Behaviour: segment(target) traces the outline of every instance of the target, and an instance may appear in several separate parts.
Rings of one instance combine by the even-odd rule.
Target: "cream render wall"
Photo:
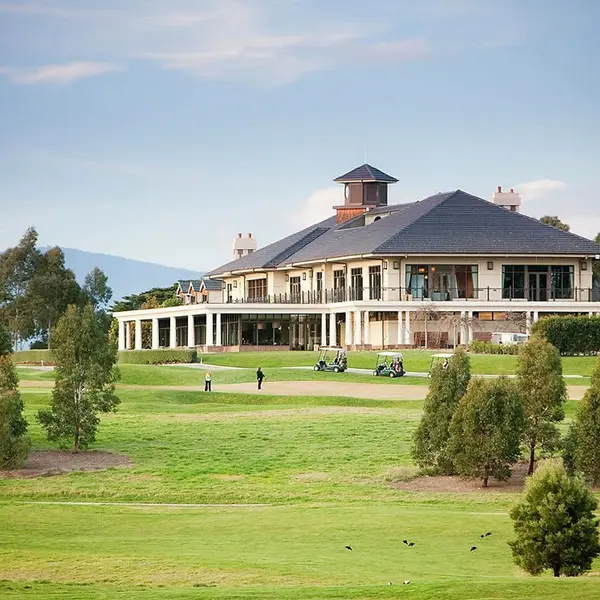
[[[381,266],[382,286],[385,291],[385,299],[391,301],[403,299],[399,291],[406,289],[406,265],[422,264],[459,265],[478,265],[478,288],[486,290],[490,287],[489,300],[502,300],[502,265],[574,265],[574,287],[586,290],[592,288],[592,259],[586,259],[587,269],[582,271],[580,259],[553,257],[474,256],[438,257],[427,256],[401,257],[390,256],[384,259],[356,259],[338,263],[330,262],[316,263],[306,267],[255,273],[224,278],[225,284],[237,281],[237,288],[233,287],[231,292],[232,300],[243,300],[245,291],[244,281],[267,278],[267,293],[271,295],[290,294],[290,284],[286,277],[300,277],[302,292],[316,292],[316,272],[323,271],[323,290],[333,290],[333,270],[346,269],[346,288],[351,286],[351,269],[362,268],[365,298],[368,298],[369,278],[369,266]],[[488,270],[487,262],[493,262],[493,269]],[[398,269],[393,268],[395,262],[399,265]],[[383,268],[383,261],[387,264],[387,268]],[[210,302],[218,302],[211,297]],[[306,272],[306,279],[301,278]]]

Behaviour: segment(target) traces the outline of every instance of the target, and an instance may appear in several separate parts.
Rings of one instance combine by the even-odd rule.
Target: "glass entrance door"
[[[529,301],[548,301],[548,276],[547,272],[542,273],[540,272],[529,272]]]

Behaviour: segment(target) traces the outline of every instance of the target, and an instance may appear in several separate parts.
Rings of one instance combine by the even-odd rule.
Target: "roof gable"
[[[395,183],[399,181],[397,179],[366,163],[333,180],[340,183],[364,181],[369,182],[376,182]]]

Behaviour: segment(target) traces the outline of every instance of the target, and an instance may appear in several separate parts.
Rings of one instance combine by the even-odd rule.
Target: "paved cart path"
[[[224,393],[255,394],[289,396],[342,397],[381,400],[423,400],[427,393],[428,387],[424,385],[409,385],[400,383],[378,384],[322,381],[292,381],[272,382],[264,381],[262,391],[257,390],[256,382],[246,383],[215,385],[213,391]],[[202,386],[160,386],[118,385],[119,389],[136,390],[199,391],[204,393]],[[53,388],[54,382],[50,381],[21,381],[19,385],[23,388]],[[581,400],[588,386],[567,386],[568,396],[571,400]]]

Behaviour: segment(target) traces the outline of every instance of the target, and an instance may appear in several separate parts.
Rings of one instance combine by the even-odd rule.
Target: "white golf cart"
[[[429,377],[433,369],[436,364],[442,362],[442,368],[447,369],[449,365],[449,361],[453,354],[449,353],[440,353],[431,355],[431,362],[429,372]]]
[[[391,378],[402,377],[405,373],[403,362],[403,355],[399,352],[379,352],[377,355],[375,368],[373,372],[374,376],[387,376]]]
[[[344,348],[338,347],[319,347],[319,357],[314,367],[314,371],[325,371],[337,373],[344,372],[347,368],[347,356]],[[334,356],[333,360],[330,360],[330,355]]]

